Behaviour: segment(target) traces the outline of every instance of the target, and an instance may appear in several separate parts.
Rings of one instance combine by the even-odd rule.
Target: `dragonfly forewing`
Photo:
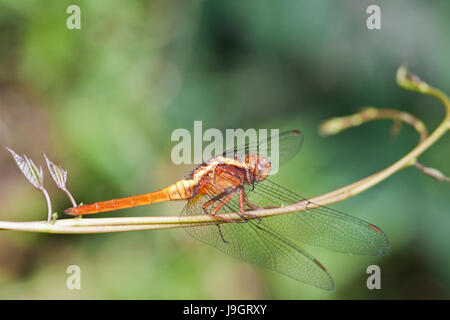
[[[251,153],[256,152],[272,161],[277,156],[279,165],[283,164],[295,156],[301,149],[303,142],[303,135],[299,130],[284,131],[278,135],[273,135],[258,142],[250,142],[246,144],[232,148],[224,152],[222,155],[229,158],[234,158],[235,154],[242,161],[244,161],[246,156]]]

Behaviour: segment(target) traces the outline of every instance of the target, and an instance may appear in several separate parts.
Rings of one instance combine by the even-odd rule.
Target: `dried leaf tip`
[[[42,190],[43,188],[43,172],[41,166],[36,166],[32,160],[25,155],[20,156],[7,146],[6,148],[12,155],[17,165],[22,172],[30,183],[37,189]]]
[[[59,189],[64,190],[66,189],[67,173],[67,171],[65,170],[60,166],[51,161],[44,152],[44,156],[47,164],[47,166],[52,178]]]
[[[47,205],[47,222],[50,223],[52,214],[51,201],[48,193],[43,185],[43,171],[41,166],[36,166],[34,162],[29,158],[25,155],[20,156],[11,149],[7,147],[6,148],[12,155],[16,163],[29,182],[37,189],[43,193],[45,197]]]
[[[53,180],[57,186],[60,190],[64,191],[69,198],[74,208],[75,207],[77,206],[76,202],[74,198],[67,188],[66,186],[67,178],[67,171],[62,168],[62,166],[56,164],[50,160],[44,152],[44,155],[47,165],[49,171]]]

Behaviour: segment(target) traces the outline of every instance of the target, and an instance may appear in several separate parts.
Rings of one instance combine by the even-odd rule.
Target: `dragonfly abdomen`
[[[175,200],[185,200],[189,198],[193,195],[196,183],[190,179],[188,180],[181,180],[161,190],[141,195],[127,197],[92,203],[71,208],[65,210],[65,213],[71,215],[78,215],[93,214],[102,212],[113,211],[156,203]]]

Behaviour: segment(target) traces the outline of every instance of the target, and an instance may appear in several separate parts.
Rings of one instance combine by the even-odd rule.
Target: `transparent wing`
[[[247,219],[243,217],[237,222],[185,227],[186,231],[195,238],[214,247],[223,252],[235,257],[279,272],[298,280],[320,288],[331,290],[334,285],[329,274],[321,264],[290,239],[348,254],[383,255],[389,251],[390,245],[387,236],[376,226],[338,211],[325,207],[318,207],[304,211],[260,219]],[[210,194],[196,196],[189,200],[181,215],[186,216],[205,214],[202,207],[207,202],[212,204],[208,208],[209,213],[227,198],[224,194],[233,196],[217,211],[218,215],[231,212],[239,213],[239,182],[242,174],[234,170],[220,173],[221,179],[229,179],[230,183],[225,185],[237,185],[235,189],[225,189],[210,182],[207,189]],[[266,179],[253,185],[245,185],[244,190],[250,203],[259,207],[280,207],[304,200],[304,198]],[[278,146],[280,165],[291,158],[301,149],[303,138],[299,131],[288,131],[255,145],[249,144],[229,150],[224,155],[230,158],[230,153],[237,155],[253,152],[264,145],[270,154],[274,146]],[[246,204],[245,211],[250,215],[252,207]]]
[[[250,153],[255,152],[259,153],[262,156],[266,156],[269,160],[273,161],[276,155],[279,159],[278,163],[281,165],[295,156],[300,150],[303,143],[303,134],[297,130],[292,130],[290,131],[283,132],[278,135],[273,135],[259,142],[253,142],[230,149],[224,152],[222,155],[229,158],[234,158],[235,154],[240,161],[244,161],[246,156]]]
[[[342,253],[380,256],[388,253],[390,246],[389,240],[385,233],[379,228],[367,222],[330,208],[326,207],[318,207],[305,211],[280,215],[272,217],[264,218],[264,223],[268,226],[287,237],[304,243],[329,249]],[[268,207],[273,206],[278,207],[287,205],[304,200],[304,198],[285,188],[267,179],[255,184],[253,191],[251,186],[246,186],[245,189],[249,202],[261,207]],[[235,208],[238,203],[233,199]]]
[[[271,228],[262,220],[248,220],[243,218],[240,222],[216,224],[206,226],[186,227],[185,230],[193,237],[229,255],[250,263],[254,264],[279,272],[299,281],[327,290],[332,290],[334,286],[332,278],[320,263],[301,248]],[[191,199],[185,207],[181,215],[186,216],[198,215],[203,213],[202,205],[213,197],[207,195],[195,200]],[[231,202],[218,211],[218,214],[238,210]]]

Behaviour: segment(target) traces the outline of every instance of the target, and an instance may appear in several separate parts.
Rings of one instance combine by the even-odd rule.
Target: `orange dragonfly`
[[[239,259],[279,272],[299,281],[327,290],[332,290],[335,286],[333,280],[323,265],[303,249],[299,243],[327,248],[341,253],[380,256],[389,252],[390,244],[388,238],[381,229],[371,224],[330,208],[315,205],[308,209],[309,201],[305,201],[305,211],[269,217],[263,219],[255,217],[255,212],[263,208],[279,207],[299,202],[306,199],[266,178],[272,170],[271,157],[261,155],[253,151],[263,148],[272,155],[272,146],[276,143],[280,165],[296,155],[302,146],[303,136],[299,131],[294,130],[272,136],[258,144],[248,144],[237,147],[211,159],[194,170],[189,178],[180,180],[164,189],[146,194],[83,205],[65,210],[68,215],[80,215],[91,214],[174,200],[188,200],[181,217],[207,214],[229,222],[197,226],[188,226],[184,229],[193,237]],[[239,219],[228,219],[224,213],[237,213]]]

